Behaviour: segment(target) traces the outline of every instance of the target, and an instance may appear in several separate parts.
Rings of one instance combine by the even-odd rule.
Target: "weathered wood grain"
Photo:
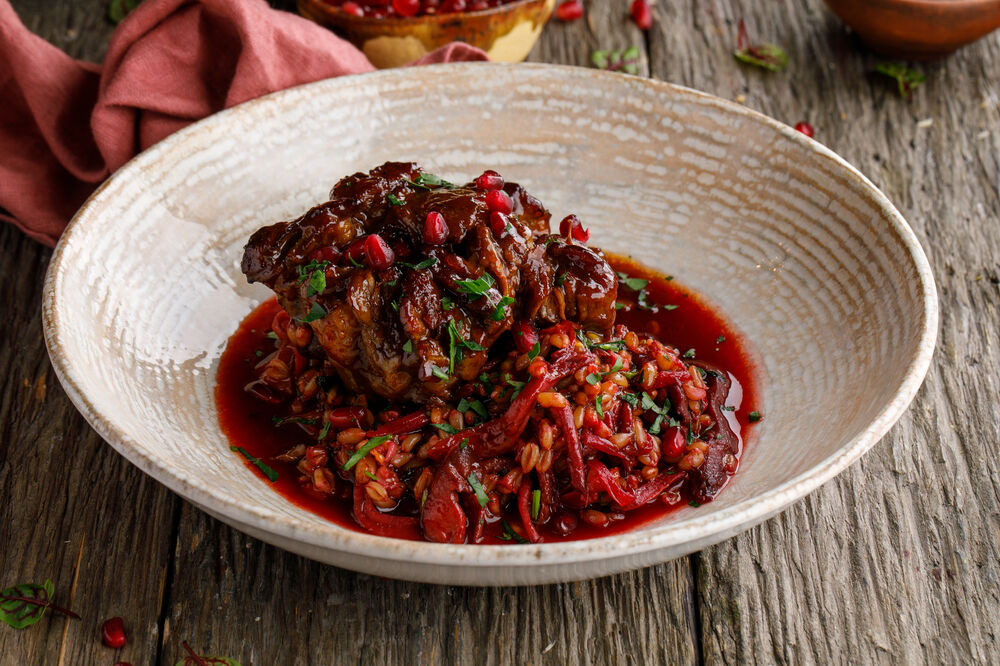
[[[660,2],[651,51],[652,75],[733,99],[791,124],[804,119],[815,126],[817,138],[855,164],[893,199],[917,232],[935,270],[942,302],[939,349],[927,380],[911,410],[862,462],[774,520],[695,556],[705,661],[712,663],[998,663],[1000,653],[996,625],[1000,603],[1000,478],[997,474],[998,426],[997,396],[1000,244],[998,199],[1000,135],[996,77],[1000,72],[1000,39],[996,34],[940,63],[917,66],[929,79],[910,102],[899,98],[888,81],[869,74],[880,59],[861,47],[819,3],[766,3],[752,10],[733,1],[694,6]],[[745,17],[754,38],[784,45],[792,58],[788,70],[777,75],[736,64],[731,56],[738,18]]]
[[[649,569],[585,583],[507,590],[448,588],[382,580],[312,563],[238,533],[174,497],[105,446],[73,409],[50,371],[40,335],[40,284],[49,253],[11,228],[0,228],[0,362],[6,370],[0,386],[0,584],[53,578],[58,596],[84,615],[83,623],[50,618],[23,633],[0,627],[0,664],[100,664],[124,658],[136,664],[174,664],[184,639],[202,651],[232,655],[247,664],[378,663],[765,663],[998,663],[1000,602],[1000,381],[1000,88],[1000,36],[994,35],[940,63],[919,66],[929,79],[909,102],[870,71],[877,62],[818,1],[743,4],[728,0],[656,4],[654,28],[645,37],[627,20],[627,2],[592,0],[585,21],[548,26],[530,60],[586,65],[593,50],[644,46],[641,72],[739,101],[785,122],[809,121],[822,141],[854,163],[891,197],[917,232],[935,270],[942,306],[938,354],[913,407],[883,441],[857,465],[772,521],[694,556]],[[28,27],[79,58],[101,60],[112,27],[105,19],[106,0],[12,0]],[[737,20],[744,17],[754,39],[782,44],[792,57],[788,71],[774,75],[737,64],[731,57]],[[119,656],[99,644],[98,623],[113,614],[123,614],[130,627],[130,646]],[[272,0],[272,5],[290,9],[292,0]]]

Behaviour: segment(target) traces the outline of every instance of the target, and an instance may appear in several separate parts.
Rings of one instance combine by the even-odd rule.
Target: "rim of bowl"
[[[295,90],[311,87],[332,88],[376,77],[390,80],[409,75],[407,69],[392,69],[323,80],[272,93],[209,116],[177,132],[131,159],[96,189],[71,220],[56,247],[45,276],[42,313],[44,338],[56,375],[73,403],[100,436],[124,457],[172,491],[231,524],[245,525],[320,549],[423,565],[448,565],[464,568],[499,566],[548,566],[632,556],[663,548],[692,546],[688,552],[716,543],[766,519],[839,474],[882,438],[908,407],[929,369],[937,336],[938,302],[932,270],[915,234],[889,200],[863,174],[830,149],[785,124],[736,103],[700,91],[652,79],[573,66],[526,63],[453,63],[427,66],[460,74],[467,71],[483,76],[482,68],[518,68],[540,73],[553,72],[564,78],[588,79],[607,86],[659,88],[696,104],[732,113],[769,128],[808,151],[835,164],[881,214],[906,249],[920,279],[923,305],[920,338],[906,373],[892,398],[862,432],[831,456],[775,488],[706,516],[694,516],[606,537],[526,546],[449,544],[405,540],[362,533],[331,523],[318,525],[221,495],[199,485],[179,466],[160,463],[98,411],[79,387],[77,376],[59,341],[61,292],[58,277],[62,270],[65,249],[80,226],[98,217],[108,187],[155,162],[159,156],[184,143],[189,136],[216,129],[238,114],[254,115],[257,109],[275,104]]]
[[[503,14],[512,11],[517,8],[532,4],[545,5],[548,0],[516,0],[483,10],[428,14],[409,17],[395,16],[388,16],[380,18],[369,16],[357,16],[341,11],[338,6],[328,5],[320,0],[304,0],[329,20],[344,25],[350,24],[372,26],[378,25],[407,26],[423,23],[429,23],[440,22],[445,19],[450,20],[461,20],[461,17],[480,18]]]

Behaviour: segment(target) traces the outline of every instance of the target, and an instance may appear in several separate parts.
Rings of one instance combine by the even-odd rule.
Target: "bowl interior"
[[[573,68],[466,64],[391,71],[312,84],[259,100],[208,119],[149,150],[121,170],[82,209],[57,251],[46,286],[46,335],[56,368],[74,401],[107,440],[141,468],[212,512],[261,534],[310,543],[320,551],[378,552],[380,556],[449,564],[516,563],[542,565],[661,548],[678,555],[768,516],[842,469],[882,435],[909,402],[928,366],[936,314],[932,279],[911,231],[875,189],[828,151],[772,121],[706,95],[640,79]],[[381,539],[344,530],[290,504],[238,463],[218,429],[213,397],[216,363],[229,335],[269,290],[248,285],[237,267],[248,235],[259,226],[296,215],[324,198],[336,179],[387,160],[412,160],[449,179],[463,181],[490,167],[523,184],[559,218],[575,211],[593,231],[592,243],[669,273],[708,297],[754,344],[764,378],[758,441],[747,450],[740,473],[714,503],[681,512],[623,537],[526,549],[440,546]]]

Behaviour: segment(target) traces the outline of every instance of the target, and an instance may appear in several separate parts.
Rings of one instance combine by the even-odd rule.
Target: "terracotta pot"
[[[958,48],[974,41],[1000,27],[1000,0],[825,0],[827,4],[841,20],[853,29],[872,50],[893,57],[909,59],[931,59],[946,56]]]
[[[364,52],[376,67],[385,68],[404,65],[452,41],[460,41],[483,49],[494,62],[518,62],[525,59],[539,36],[554,7],[555,0],[521,0],[482,11],[420,16],[409,18],[398,17],[384,18],[360,17],[346,13],[322,0],[298,0],[298,9],[302,15],[335,30]]]

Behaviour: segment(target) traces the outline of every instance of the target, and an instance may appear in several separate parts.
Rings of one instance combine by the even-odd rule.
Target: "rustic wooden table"
[[[626,2],[592,0],[586,20],[548,26],[530,59],[587,66],[592,50],[641,46],[641,73],[731,98],[788,123],[807,119],[816,129],[816,137],[856,165],[890,196],[914,228],[933,264],[942,303],[938,350],[927,380],[907,414],[860,463],[777,517],[727,542],[667,564],[590,582],[521,589],[462,589],[382,580],[307,561],[244,535],[205,515],[141,473],[103,443],[71,406],[51,371],[40,332],[41,283],[51,252],[7,225],[0,228],[0,364],[5,370],[0,393],[0,583],[54,580],[58,598],[83,614],[82,622],[53,616],[22,632],[0,626],[0,664],[175,664],[185,639],[204,653],[230,655],[246,664],[585,663],[1000,663],[1000,412],[998,408],[1000,285],[1000,33],[937,63],[920,66],[928,79],[909,102],[871,72],[878,59],[863,48],[817,0],[762,3],[659,1],[652,30],[644,36],[626,18]],[[106,0],[12,0],[26,26],[79,58],[100,60],[112,28],[105,18]],[[776,75],[737,64],[731,55],[740,17],[760,36],[786,46],[792,61],[787,71]],[[118,654],[101,645],[100,622],[113,614],[126,618],[131,642]]]

